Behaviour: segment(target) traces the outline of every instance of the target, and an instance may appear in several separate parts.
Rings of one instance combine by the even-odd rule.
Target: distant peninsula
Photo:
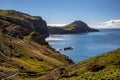
[[[58,26],[54,27],[48,26],[49,31],[48,29],[49,33],[50,34],[65,34],[76,33],[80,33],[93,32],[98,32],[99,30],[92,28],[90,28],[87,24],[80,20],[77,20],[65,26],[61,27],[56,27]]]

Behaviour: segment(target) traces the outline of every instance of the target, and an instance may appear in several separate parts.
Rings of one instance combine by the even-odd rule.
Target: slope
[[[54,80],[120,80],[120,49],[116,49],[116,50],[106,53],[99,55],[100,56],[93,57],[87,60],[82,61],[78,63],[72,65],[68,67],[62,67],[54,71],[50,74],[44,77],[42,80],[49,80],[49,78],[52,78]]]
[[[57,68],[62,66],[67,65],[73,64],[72,60],[56,51],[50,47],[48,43],[45,41],[44,36],[44,35],[40,34],[44,32],[39,32],[34,29],[32,29],[31,24],[34,27],[32,28],[36,27],[30,20],[32,20],[30,15],[28,15],[29,20],[27,20],[29,22],[24,21],[24,19],[26,19],[27,14],[22,13],[14,11],[9,11],[1,10],[0,13],[0,80],[2,79],[19,80],[33,80],[37,79],[38,80],[43,76],[49,73],[53,70]],[[8,12],[13,12],[13,13],[8,16]],[[39,26],[45,27],[47,26],[42,26],[42,24],[38,26],[41,27]],[[16,17],[15,15],[20,15]],[[29,25],[30,22],[31,25]],[[20,19],[22,18],[23,20]],[[19,17],[20,16],[22,17]],[[36,23],[36,20],[35,21]]]

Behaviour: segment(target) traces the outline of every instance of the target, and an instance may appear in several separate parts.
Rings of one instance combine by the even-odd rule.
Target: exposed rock
[[[95,63],[93,63],[88,66],[88,70],[92,72],[97,72],[104,69],[106,67],[104,65],[100,65]]]
[[[41,17],[37,16],[32,16],[27,14],[12,10],[0,10],[1,14],[0,12],[0,19],[6,21],[10,22],[10,23],[18,25],[24,28],[26,28],[32,31],[35,31],[39,33],[45,38],[49,36],[47,24],[46,23]]]
[[[27,36],[30,37],[31,39],[29,39],[37,43],[39,43],[39,44],[44,44],[45,45],[48,44],[44,39],[43,36],[39,34],[38,32],[34,32],[32,35],[30,35],[33,32],[32,30],[25,28],[20,25],[17,25],[13,23],[0,19],[0,29],[3,34],[3,36],[5,34],[12,36],[12,37],[15,37],[15,38],[20,38],[20,39],[23,39],[24,38],[24,36]],[[31,37],[30,36],[31,36]]]
[[[73,61],[64,55],[61,54],[53,49],[49,46],[48,42],[45,41],[45,37],[49,36],[48,35],[48,29],[46,25],[46,22],[41,19],[43,18],[33,16],[15,11],[7,10],[0,10],[0,80],[4,79],[8,79],[8,78],[12,80],[20,79],[31,79],[38,78],[42,77],[48,73],[53,71],[62,66],[69,65],[73,64]]]
[[[65,47],[64,50],[73,50],[73,47],[69,46],[71,47]]]

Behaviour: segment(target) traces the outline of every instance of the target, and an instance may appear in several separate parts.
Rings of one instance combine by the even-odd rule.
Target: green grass
[[[114,50],[114,51],[103,54],[89,59],[78,63],[74,65],[71,65],[73,66],[67,68],[68,72],[67,73],[69,77],[66,78],[64,77],[59,80],[107,80],[105,79],[110,80],[119,80],[120,78],[120,49],[116,49],[118,50]],[[96,65],[95,64],[99,65],[99,66],[103,65],[106,67],[96,70],[98,71],[92,71],[88,68],[91,67],[91,63],[92,64]],[[94,67],[91,68],[94,69]]]
[[[13,10],[0,10],[0,16],[3,17],[9,17],[10,18],[12,22],[17,23],[19,26],[21,23],[22,27],[24,24],[25,26],[23,27],[27,27],[26,28],[34,30],[34,25],[30,23],[32,22],[28,21],[31,19],[32,20],[39,20],[40,18],[33,16],[32,16],[28,14],[23,13]],[[26,24],[27,25],[25,25],[25,24]]]
[[[55,52],[49,48],[50,47],[44,45],[40,45],[31,41],[31,43],[28,43],[30,36],[31,38],[32,33],[26,37],[28,38],[23,40],[9,37],[2,37],[4,36],[0,35],[0,50],[4,50],[2,51],[0,51],[0,68],[5,71],[0,71],[0,74],[5,76],[13,74],[16,73],[21,74],[12,78],[12,80],[20,79],[27,80],[38,80],[42,78],[46,78],[46,80],[47,80],[47,75],[50,75],[55,78],[53,79],[64,80],[104,80],[108,79],[111,80],[119,80],[120,78],[120,49],[115,50],[110,52],[99,55],[100,56],[93,57],[87,60],[71,65],[66,61],[65,56]],[[37,76],[33,77],[31,76],[30,73],[33,73]],[[13,48],[12,52],[10,51],[11,45]],[[5,72],[10,72],[6,75],[5,74]],[[10,40],[11,38],[12,40],[12,41]],[[93,67],[96,66],[98,67]],[[12,53],[12,57],[11,55]],[[68,67],[67,65],[68,63]],[[65,74],[64,72],[65,70]],[[64,66],[65,65],[67,66]],[[22,74],[23,73],[25,74]],[[42,75],[39,75],[40,74]]]
[[[64,30],[72,30],[78,26],[79,26],[79,25],[75,23],[70,23],[72,24],[69,24],[63,27]]]
[[[54,71],[51,72],[51,74],[50,72],[48,76],[44,76],[43,79],[48,80],[49,80],[49,77],[50,75],[53,80],[120,80],[120,49],[119,49],[106,53],[102,54],[91,58],[80,62],[72,65],[66,66],[61,67],[61,69],[59,68]]]
[[[27,79],[29,80],[31,77],[31,75],[29,74],[34,73],[36,75],[36,79],[40,78],[45,75],[51,72],[51,70],[53,70],[58,67],[69,64],[67,60],[66,62],[65,56],[61,55],[62,54],[57,53],[50,48],[46,45],[42,45],[35,43],[32,41],[29,43],[28,43],[30,39],[32,34],[33,34],[33,32],[29,35],[25,37],[27,38],[22,40],[18,38],[8,37],[6,33],[6,37],[1,34],[0,35],[0,67],[5,67],[1,69],[5,70],[3,71],[6,71],[4,72],[0,71],[1,74],[6,76],[11,75],[15,73],[21,74],[19,75],[18,75],[12,78],[14,80],[18,79],[17,78],[21,79],[23,78],[27,80]],[[5,75],[5,73],[6,72],[9,72],[9,73]],[[33,76],[32,80],[34,78]],[[12,52],[11,50],[12,48]],[[22,74],[23,73],[25,74]],[[39,74],[41,75],[38,75]]]
[[[64,56],[57,52],[56,52],[52,49],[51,49],[49,45],[41,45],[32,41],[31,39],[33,36],[34,32],[32,32],[29,34],[24,36],[23,35],[24,39],[21,39],[13,37],[5,33],[4,36],[0,31],[0,79],[2,79],[4,75],[4,77],[6,77],[16,73],[20,74],[8,80],[39,80],[43,78],[45,78],[45,80],[47,80],[51,77],[50,76],[54,79],[52,80],[107,80],[120,80],[120,49],[119,49],[106,53],[100,55],[83,61],[75,64],[70,64],[67,57]],[[22,22],[23,23],[28,24],[32,27],[31,28],[34,26],[29,24],[32,24],[30,23],[25,19],[28,18],[33,19],[37,19],[37,17],[31,16],[27,14],[17,12],[13,10],[14,11],[6,10],[0,10],[0,16],[4,16],[11,17],[11,18]],[[73,24],[71,25],[67,25],[67,26],[63,28],[67,30],[71,30],[77,25]],[[32,75],[33,73],[34,75],[34,76]]]
[[[71,25],[67,25],[62,28],[65,30],[70,30],[74,29],[75,24],[69,24]]]
[[[3,10],[0,10],[0,15],[4,15],[8,14],[8,12]]]
[[[37,17],[31,16],[27,14],[15,11],[16,10],[0,10],[0,16],[6,16],[19,19],[24,20],[25,18],[36,19],[37,19]]]
[[[67,30],[72,30],[74,27],[71,25],[67,25],[69,26],[66,26],[62,29]]]

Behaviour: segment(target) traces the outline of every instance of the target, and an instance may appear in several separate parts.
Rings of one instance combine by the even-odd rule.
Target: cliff
[[[80,21],[75,21],[67,25],[60,28],[61,27],[49,27],[49,33],[52,34],[65,34],[76,33],[80,33],[93,32],[98,32],[99,30],[92,28],[90,28],[87,24],[82,21],[78,20]]]
[[[0,19],[13,23],[22,27],[28,29],[32,31],[35,31],[39,33],[45,38],[49,36],[47,24],[46,23],[41,17],[37,16],[32,16],[28,14],[20,12],[13,10],[0,10]]]
[[[0,10],[0,80],[5,80],[10,78],[12,80],[25,80],[27,79],[32,80],[39,79],[45,75],[49,73],[55,69],[62,66],[73,64],[72,60],[56,51],[50,47],[48,43],[47,43],[44,38],[49,34],[45,31],[42,31],[45,29],[46,31],[47,25],[46,27],[46,22],[44,21],[39,17],[30,16],[30,15],[23,13],[15,11],[7,10]],[[44,27],[46,28],[43,28]]]
[[[73,64],[73,61],[67,57],[63,55],[51,48],[44,38],[48,35],[48,32],[44,32],[43,30],[48,28],[45,21],[41,21],[40,17],[37,17],[31,16],[27,14],[15,11],[7,10],[0,10],[0,80],[98,80],[96,79],[103,80],[120,80],[120,49],[116,49],[116,50],[93,57],[75,64]],[[80,24],[80,20],[79,22],[75,22],[63,28],[55,28],[61,31],[58,32],[63,33],[64,31],[62,30],[67,30],[68,32],[69,34],[69,30],[76,33],[81,31],[82,32],[98,31],[97,30],[89,28],[85,23]],[[76,26],[83,30],[82,31],[78,29],[76,32]],[[79,26],[78,25],[82,25],[86,29],[83,29]],[[34,25],[36,24],[41,24],[39,25]],[[41,26],[46,28],[41,28]],[[36,30],[39,29],[40,27],[40,30]],[[51,29],[50,26],[49,29]]]

